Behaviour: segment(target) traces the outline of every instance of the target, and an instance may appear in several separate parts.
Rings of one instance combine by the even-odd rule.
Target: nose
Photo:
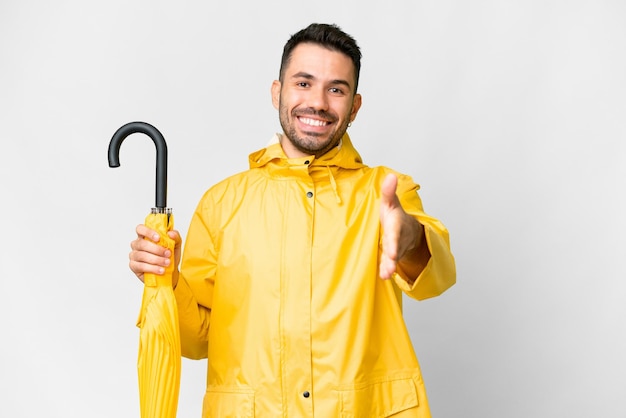
[[[321,86],[313,88],[309,89],[309,94],[307,98],[307,106],[316,110],[320,110],[324,111],[328,110],[329,105],[328,102],[327,91],[324,87]]]

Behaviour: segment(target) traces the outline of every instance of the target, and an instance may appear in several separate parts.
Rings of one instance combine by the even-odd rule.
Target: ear
[[[360,94],[355,94],[353,100],[352,109],[350,115],[350,122],[354,121],[361,106],[362,102],[362,98]]]
[[[277,80],[274,80],[271,87],[272,104],[277,110],[279,109],[280,97],[281,86],[281,82]]]

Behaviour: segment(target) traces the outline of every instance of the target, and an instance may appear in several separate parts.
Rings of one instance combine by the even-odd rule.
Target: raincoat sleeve
[[[444,225],[438,220],[424,212],[421,200],[418,194],[419,186],[414,183],[409,176],[398,175],[398,185],[397,194],[404,210],[418,221],[424,228],[425,240],[422,245],[427,245],[428,251],[421,252],[421,260],[414,260],[423,267],[418,277],[409,277],[398,265],[398,270],[394,278],[398,287],[411,297],[420,300],[438,296],[450,287],[456,282],[456,272],[455,261],[451,251],[448,231]]]
[[[208,338],[212,304],[217,255],[213,237],[210,232],[207,221],[208,217],[206,199],[203,199],[198,206],[192,218],[186,240],[181,266],[179,280],[174,292],[176,297],[178,308],[181,339],[181,352],[183,356],[193,359],[207,358]]]

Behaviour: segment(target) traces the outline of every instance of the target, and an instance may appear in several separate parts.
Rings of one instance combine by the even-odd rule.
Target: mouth
[[[312,118],[308,117],[300,116],[297,119],[304,125],[311,127],[325,127],[331,124],[333,122],[317,119]]]

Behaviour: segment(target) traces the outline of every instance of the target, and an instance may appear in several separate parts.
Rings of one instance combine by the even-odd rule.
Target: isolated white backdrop
[[[368,165],[386,164],[415,177],[427,210],[448,225],[458,265],[458,284],[440,298],[404,305],[408,324],[423,369],[435,418],[626,417],[626,292],[625,243],[626,129],[626,3],[619,1],[408,0],[392,2],[346,1],[156,1],[2,0],[0,7],[0,201],[3,212],[0,275],[0,417],[138,417],[138,400],[135,367],[138,330],[134,327],[142,287],[127,269],[128,242],[154,201],[154,146],[139,134],[126,140],[121,151],[121,169],[110,170],[105,159],[108,142],[116,128],[134,119],[154,123],[166,137],[170,151],[168,204],[174,208],[178,228],[185,233],[192,210],[204,190],[219,180],[247,167],[247,154],[263,146],[280,125],[268,91],[277,74],[282,47],[289,35],[312,22],[336,23],[359,40],[364,56],[360,89],[365,102],[350,134]],[[184,361],[179,417],[200,417],[205,362]]]

